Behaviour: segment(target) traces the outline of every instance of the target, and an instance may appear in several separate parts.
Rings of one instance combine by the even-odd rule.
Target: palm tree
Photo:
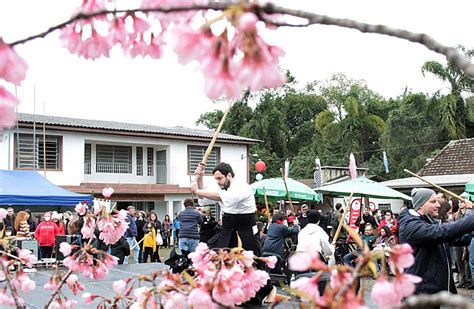
[[[423,76],[427,71],[443,81],[450,83],[450,93],[444,96],[438,91],[435,95],[439,104],[438,108],[441,118],[441,122],[450,139],[458,139],[465,138],[466,134],[466,108],[464,99],[461,94],[465,92],[474,93],[474,81],[470,79],[467,75],[453,64],[451,62],[444,65],[436,61],[428,61],[423,64],[422,69]],[[474,50],[468,50],[460,45],[458,47],[470,60],[474,54]]]

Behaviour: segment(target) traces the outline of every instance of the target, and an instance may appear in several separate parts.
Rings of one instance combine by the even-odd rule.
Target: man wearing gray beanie
[[[468,216],[458,221],[451,223],[441,223],[436,219],[440,206],[435,193],[433,190],[424,188],[414,188],[411,193],[413,209],[407,209],[403,210],[399,217],[399,242],[411,245],[415,259],[414,264],[406,270],[406,273],[421,277],[422,281],[416,285],[416,294],[434,294],[441,291],[447,291],[457,294],[452,272],[451,267],[451,257],[448,255],[450,242],[464,235],[474,231],[474,216]],[[472,208],[472,202],[467,201],[467,208]]]

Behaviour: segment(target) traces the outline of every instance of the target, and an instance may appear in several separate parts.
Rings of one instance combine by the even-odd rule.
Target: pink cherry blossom
[[[17,249],[17,257],[21,259],[23,263],[29,267],[33,267],[33,264],[38,261],[35,255],[33,255],[31,251],[26,249]]]
[[[68,49],[70,53],[75,54],[79,52],[82,42],[82,30],[77,32],[76,28],[78,24],[73,24],[65,27],[61,29],[60,35],[60,39],[62,43],[63,46]]]
[[[414,275],[402,273],[396,275],[394,280],[393,283],[394,289],[400,296],[400,298],[405,297],[412,295],[415,291],[416,288],[415,283],[419,283],[423,280],[419,277]]]
[[[89,293],[90,292],[86,292],[81,295],[82,301],[83,299],[84,304],[87,304],[85,305],[92,303],[92,302],[97,296],[97,295]]]
[[[70,255],[72,248],[72,247],[69,243],[65,242],[61,242],[63,243],[60,243],[60,247],[59,251],[65,256],[66,256]]]
[[[255,31],[256,29],[256,25],[258,21],[258,17],[253,13],[249,12],[245,12],[247,13],[242,14],[239,19],[239,28],[244,31]]]
[[[114,44],[120,44],[124,47],[126,45],[129,38],[129,34],[126,28],[125,24],[125,20],[128,16],[126,15],[122,17],[114,16],[113,20],[110,22],[109,27],[109,37],[113,45]]]
[[[16,112],[16,108],[19,104],[19,100],[9,92],[2,86],[0,84],[0,130],[5,127],[10,127],[15,125],[17,117]]]
[[[188,23],[183,23],[178,25],[172,30],[168,34],[166,38],[173,50],[177,55],[180,64],[186,64],[194,60],[199,60],[207,54],[209,53],[212,46],[212,41],[215,40],[210,30],[211,29],[206,29],[194,30]]]
[[[43,289],[48,290],[52,290],[50,291],[56,290],[58,286],[56,284],[53,280],[53,277],[50,277],[49,281],[43,286]]]
[[[371,294],[371,298],[373,303],[377,305],[381,308],[386,308],[391,306],[395,306],[400,304],[402,299],[398,293],[396,292],[393,284],[389,282],[385,276],[380,276],[376,281],[372,289]]]
[[[352,274],[350,270],[340,271],[336,269],[332,269],[330,273],[330,285],[332,289],[337,290],[348,283],[351,279],[352,278]]]
[[[103,56],[109,57],[109,53],[112,46],[109,41],[107,37],[104,37],[98,34],[98,32],[94,29],[93,29],[90,37],[82,41],[81,45],[78,51],[78,55],[82,55],[86,59],[90,59],[94,60]]]
[[[215,304],[207,291],[203,289],[195,289],[193,290],[192,290],[188,297],[188,304],[192,306],[194,308],[218,308],[217,304]]]
[[[20,85],[23,80],[25,79],[28,66],[24,59],[17,55],[17,54],[9,45],[5,44],[2,38],[0,36],[0,78],[12,83],[16,85]]]
[[[393,273],[399,272],[403,272],[403,270],[411,266],[415,262],[413,255],[412,256],[413,251],[412,247],[408,244],[401,244],[394,246],[391,250],[390,255],[390,259],[388,260],[390,268]]]
[[[81,229],[81,233],[85,239],[95,238],[95,233],[94,235],[95,227],[95,222],[93,218],[91,217],[87,217],[87,215],[84,219],[84,224],[82,228]]]
[[[78,291],[79,290],[83,291],[84,290],[84,286],[79,282],[77,275],[73,274],[71,274],[66,281],[67,284],[69,288],[70,288],[74,295],[77,295]]]
[[[97,228],[100,230],[99,239],[103,240],[107,244],[113,244],[117,242],[124,234],[128,227],[129,223],[125,221],[125,217],[123,212],[119,213],[109,216],[100,217],[97,222]]]
[[[110,198],[114,192],[114,189],[111,187],[108,186],[103,189],[102,194],[106,199]]]
[[[127,285],[130,280],[129,279],[127,280],[118,280],[113,282],[113,289],[115,293],[123,294],[125,290]]]
[[[3,208],[0,208],[0,221],[2,221],[6,218],[7,214],[7,210]]]
[[[294,289],[298,290],[304,293],[302,297],[305,301],[310,302],[317,300],[320,296],[318,287],[318,283],[315,279],[315,277],[303,277],[291,282],[291,288]]]
[[[22,273],[17,273],[17,277],[13,279],[12,280],[13,284],[18,288],[18,287],[26,293],[28,293],[35,289],[36,287],[36,283],[32,280],[24,273],[20,272]]]
[[[271,268],[271,269],[275,268],[275,266],[278,260],[276,256],[271,256],[261,259],[266,263],[267,267]]]
[[[81,216],[85,215],[87,211],[87,205],[82,203],[78,203],[75,207],[75,211]]]

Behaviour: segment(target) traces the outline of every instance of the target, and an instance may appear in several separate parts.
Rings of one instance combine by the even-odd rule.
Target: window
[[[117,173],[132,174],[132,146],[102,145],[96,145],[96,173]]]
[[[202,160],[207,149],[207,147],[201,146],[188,146],[188,173],[193,174],[195,170],[198,165]],[[212,174],[212,171],[215,167],[220,161],[220,148],[214,147],[208,159],[205,171],[206,174]]]
[[[147,175],[149,176],[153,176],[154,174],[154,163],[153,165],[154,159],[154,149],[150,147],[148,147],[147,150]]]
[[[50,136],[36,135],[36,137],[32,134],[17,134],[16,138],[17,156],[15,162],[15,168],[22,169],[61,170],[61,154],[62,136]]]
[[[136,147],[136,175],[139,176],[143,176],[143,147]]]
[[[84,149],[84,174],[91,174],[91,144],[86,143]]]

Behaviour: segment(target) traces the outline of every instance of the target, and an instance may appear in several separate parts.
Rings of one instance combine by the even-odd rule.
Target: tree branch
[[[73,272],[70,268],[66,274],[65,274],[60,283],[54,292],[50,297],[47,303],[44,307],[45,308],[49,308],[50,305],[54,299],[61,289],[64,284],[67,280],[68,278]]]
[[[429,49],[446,57],[448,61],[454,64],[470,77],[474,79],[474,66],[467,57],[454,48],[445,46],[428,35],[421,33],[416,33],[400,29],[393,28],[383,25],[379,25],[364,23],[349,19],[332,17],[304,11],[291,9],[278,6],[269,3],[265,4],[248,3],[232,0],[234,1],[211,1],[205,5],[179,6],[166,6],[142,9],[120,10],[104,10],[92,13],[78,13],[66,21],[50,28],[45,31],[35,35],[13,42],[8,45],[13,46],[22,44],[35,39],[42,38],[55,31],[75,22],[81,19],[88,19],[102,15],[123,13],[127,14],[131,14],[139,12],[148,13],[155,12],[168,13],[190,11],[209,10],[216,10],[220,11],[228,9],[233,6],[239,6],[248,11],[262,12],[266,14],[258,14],[262,20],[277,26],[283,26],[302,27],[317,24],[335,26],[358,30],[363,33],[373,33],[390,36],[416,43],[422,44]],[[293,25],[280,22],[269,17],[275,14],[280,14],[287,15],[304,19],[306,23]]]

